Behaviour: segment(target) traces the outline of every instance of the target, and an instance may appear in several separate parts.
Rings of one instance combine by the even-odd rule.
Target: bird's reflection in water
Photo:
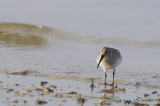
[[[114,93],[115,89],[114,86],[108,85],[104,85],[104,89],[100,90],[99,94],[100,93],[104,93],[104,98],[109,98],[106,96],[110,95],[113,95],[114,97]],[[92,78],[90,87],[91,89],[91,95],[93,93],[94,89],[96,86],[94,84],[94,78],[93,80]]]
[[[107,86],[109,86],[109,85],[106,85],[104,86],[104,89],[101,90],[104,93],[104,98],[108,99],[107,98],[113,98],[114,97],[114,87],[110,88],[110,89],[107,89]],[[111,96],[110,94],[112,94]],[[109,95],[110,95],[110,96]],[[108,97],[109,96],[109,97]]]

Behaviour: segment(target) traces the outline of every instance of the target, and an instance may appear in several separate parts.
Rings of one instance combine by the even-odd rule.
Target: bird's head
[[[103,47],[100,51],[100,54],[98,55],[101,55],[99,62],[97,66],[97,70],[99,66],[104,57],[108,54],[109,50],[107,47]]]

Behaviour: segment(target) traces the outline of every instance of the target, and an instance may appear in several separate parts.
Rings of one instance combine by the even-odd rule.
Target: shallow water
[[[40,81],[48,81],[50,85],[54,84],[66,90],[56,92],[61,93],[69,92],[75,90],[79,94],[81,94],[88,99],[83,105],[92,105],[96,102],[98,104],[100,100],[105,100],[99,97],[106,95],[112,98],[108,100],[110,101],[111,105],[117,104],[122,105],[124,104],[124,100],[129,99],[134,103],[134,101],[138,101],[139,103],[143,103],[154,104],[158,102],[160,85],[159,64],[160,60],[157,58],[160,53],[158,40],[153,43],[146,41],[136,40],[132,39],[128,40],[124,38],[108,38],[100,37],[96,36],[84,35],[62,31],[43,26],[30,25],[26,24],[8,23],[0,23],[0,39],[1,43],[0,62],[0,71],[3,78],[0,80],[4,82],[1,84],[5,87],[9,86],[22,92],[26,92],[23,89],[32,88],[33,90],[32,85],[40,87],[39,86]],[[96,58],[101,47],[106,45],[111,46],[119,49],[123,57],[123,61],[121,65],[116,69],[115,81],[118,85],[118,88],[124,88],[126,89],[125,93],[115,91],[114,95],[112,94],[98,93],[102,90],[106,88],[100,84],[104,82],[104,71],[100,68],[96,69],[97,64],[96,62]],[[49,102],[45,105],[51,105],[55,103],[63,105],[62,98],[53,99],[50,95],[39,96],[37,93],[34,93],[34,99],[27,97],[27,105],[34,105],[37,98],[43,99]],[[22,71],[25,70],[31,70],[32,74],[25,76],[9,75],[5,72],[13,72]],[[10,100],[8,101],[11,95],[14,97],[14,93],[8,93],[5,97],[1,98],[1,102],[5,104],[10,104]],[[64,98],[69,106],[71,104],[76,104],[76,98],[71,99],[67,98]],[[110,83],[112,82],[112,70],[107,71],[108,77],[107,81]],[[95,87],[93,93],[89,86],[94,78]],[[20,95],[17,99],[23,104],[24,95]],[[13,82],[22,85],[18,89],[12,84]],[[150,102],[142,102],[143,99],[148,100],[150,98],[155,100]],[[144,98],[144,94],[149,94],[149,98]],[[154,91],[159,91],[156,95],[151,94]],[[5,88],[1,91],[5,96]],[[67,88],[69,85],[74,88],[69,89]],[[136,83],[140,83],[137,88]],[[33,39],[36,38],[36,42],[35,43]],[[23,40],[27,43],[22,42],[22,38]],[[107,89],[111,88],[108,85]],[[23,81],[19,81],[20,78]]]

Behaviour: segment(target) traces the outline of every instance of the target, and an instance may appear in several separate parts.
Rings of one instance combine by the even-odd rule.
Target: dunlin
[[[98,70],[99,64],[101,66],[105,73],[105,81],[104,85],[107,85],[106,80],[107,76],[106,71],[109,69],[113,69],[113,81],[112,85],[114,85],[114,81],[115,69],[121,62],[122,61],[122,57],[119,51],[116,49],[108,47],[105,47],[101,48],[100,52],[97,58],[97,64],[98,62],[97,68]]]

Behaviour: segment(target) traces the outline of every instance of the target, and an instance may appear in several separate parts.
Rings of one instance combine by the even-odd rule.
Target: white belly
[[[122,57],[118,59],[117,60],[113,65],[109,65],[109,64],[105,62],[101,62],[100,64],[100,68],[101,66],[105,72],[109,69],[115,69],[122,61]]]

